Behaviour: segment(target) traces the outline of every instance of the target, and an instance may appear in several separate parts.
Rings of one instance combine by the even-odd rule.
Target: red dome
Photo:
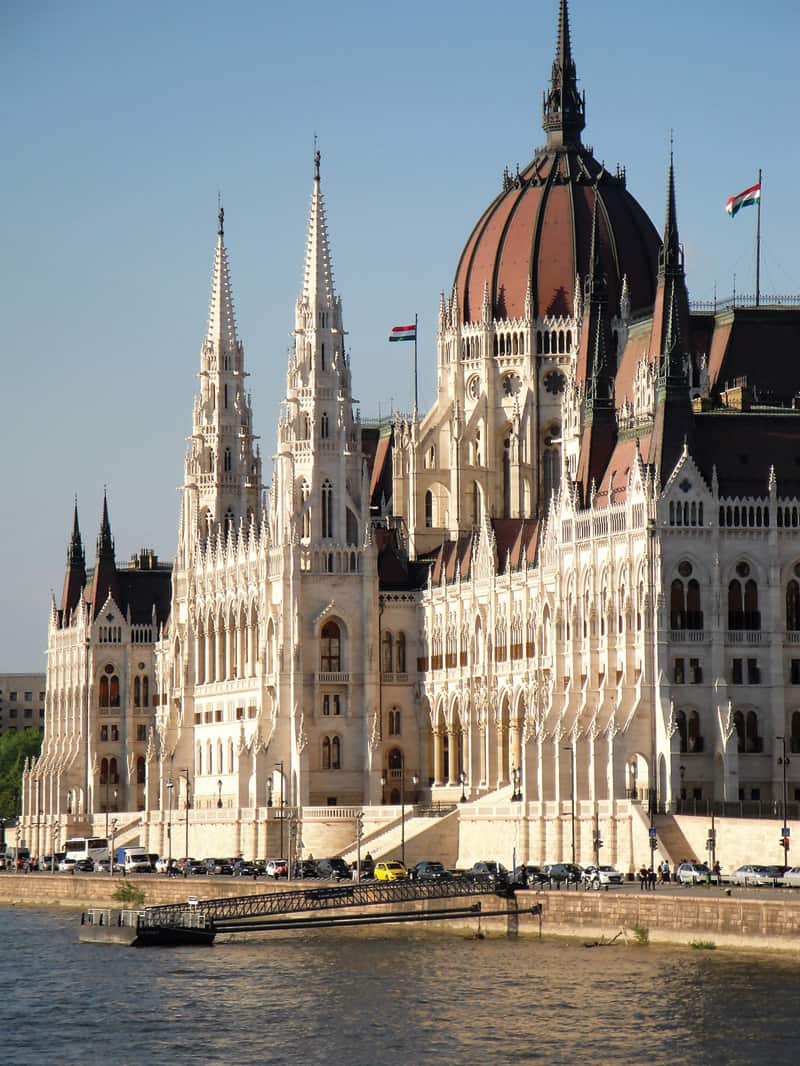
[[[456,272],[455,285],[463,322],[480,320],[486,283],[495,319],[523,318],[527,289],[531,287],[533,316],[572,315],[576,273],[584,278],[588,274],[595,189],[597,193],[599,255],[607,278],[610,313],[618,311],[623,279],[627,274],[632,312],[653,306],[660,240],[654,226],[637,201],[627,192],[624,174],[609,174],[580,141],[585,122],[585,98],[577,91],[577,79],[571,50],[566,0],[561,0],[557,45],[550,90],[545,94],[543,124],[549,141],[527,168],[513,178],[506,173],[503,191],[482,215],[464,249]]]

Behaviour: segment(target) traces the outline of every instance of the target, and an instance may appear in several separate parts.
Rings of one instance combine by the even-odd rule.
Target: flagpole
[[[757,227],[756,250],[756,285],[755,302],[757,308],[760,302],[760,253],[761,231],[761,194],[762,172],[761,168],[759,168],[758,176],[759,194],[757,205]]]
[[[418,416],[418,375],[417,352],[417,329],[418,317],[415,312],[414,348],[413,381],[414,406],[413,411],[413,419],[415,423]]]

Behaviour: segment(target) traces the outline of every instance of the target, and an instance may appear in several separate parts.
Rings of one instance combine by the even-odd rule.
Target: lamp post
[[[401,751],[401,862],[405,867],[405,756]],[[415,773],[412,777],[413,784],[416,786],[419,779]]]
[[[356,830],[357,852],[356,881],[360,883],[361,875],[361,845],[363,834],[363,810],[360,810],[356,816]]]
[[[521,801],[522,797],[520,785],[521,773],[520,769],[512,766],[512,785],[513,789],[511,798],[512,802],[516,802]]]
[[[113,860],[115,836],[118,824],[117,818],[111,819],[111,855],[112,857],[109,863],[109,870],[110,876],[113,876],[114,868]]]
[[[459,781],[461,785],[461,792],[460,803],[467,803],[467,798],[465,793],[466,774],[462,768],[459,774]]]
[[[191,804],[190,788],[189,769],[184,767],[183,774],[186,782],[185,805],[185,851],[184,860],[188,859],[189,825],[189,811]]]
[[[786,754],[786,743],[785,736],[780,736],[775,738],[782,742],[782,756],[778,758],[778,763],[782,768],[783,783],[782,806],[782,817],[783,821],[781,835],[781,841],[784,852],[784,867],[788,867],[789,834],[790,832],[787,822],[787,767],[790,761]]]
[[[285,799],[284,788],[284,762],[282,761],[275,763],[275,767],[280,769],[280,809],[279,813],[280,829],[280,858],[284,858],[283,849],[284,851],[284,803]]]
[[[216,805],[218,809],[221,809],[223,805],[221,795],[223,783],[221,779],[218,779],[217,785],[218,789],[218,799]]]
[[[171,865],[172,857],[171,814],[172,816],[172,803],[174,784],[171,779],[166,782],[166,787],[168,791],[169,800],[168,807],[167,833],[168,845],[168,869]],[[113,857],[112,855],[111,867],[113,870]]]
[[[52,835],[51,862],[51,873],[55,873],[55,858],[57,850],[57,843],[59,836],[59,824],[54,820]]]
[[[571,805],[571,845],[572,865],[576,864],[575,825],[575,777],[574,754],[574,747],[571,744],[563,749],[570,752],[570,783]]]

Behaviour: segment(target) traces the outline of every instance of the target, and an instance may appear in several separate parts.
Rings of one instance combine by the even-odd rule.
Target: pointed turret
[[[73,524],[70,544],[68,550],[66,572],[61,604],[61,614],[65,625],[69,617],[80,600],[86,581],[85,554],[83,547],[79,526],[77,502],[76,496],[74,506]]]
[[[332,312],[336,303],[324,205],[320,179],[320,168],[321,154],[317,148],[314,157],[314,181],[307,237],[304,276],[301,302],[306,304],[310,310],[321,312]]]
[[[213,346],[218,355],[227,355],[231,357],[239,348],[237,335],[227,252],[224,241],[224,208],[220,205],[218,212],[218,226],[207,335],[207,344]]]
[[[93,576],[91,597],[93,610],[92,617],[96,618],[110,594],[118,606],[122,606],[119,591],[119,584],[115,556],[115,547],[110,524],[108,510],[107,495],[104,489],[103,509],[100,528],[96,545],[96,558]]]
[[[662,247],[659,254],[659,262],[656,297],[654,306],[651,339],[651,352],[659,357],[660,374],[662,381],[669,377],[682,376],[683,357],[687,354],[690,336],[689,325],[689,302],[685,279],[683,250],[680,244],[678,231],[672,144],[670,145],[665,221]]]
[[[560,0],[557,42],[551,77],[551,88],[544,94],[543,109],[543,127],[548,137],[548,144],[552,146],[579,146],[581,142],[581,133],[585,126],[585,94],[578,93],[576,67],[572,54],[567,0]]]

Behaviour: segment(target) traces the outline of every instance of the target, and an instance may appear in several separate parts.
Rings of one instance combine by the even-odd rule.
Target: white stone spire
[[[299,301],[314,311],[331,311],[336,303],[323,197],[320,185],[320,151],[316,149],[314,159],[314,180],[306,246],[305,264],[302,295]]]
[[[218,234],[213,275],[206,343],[215,347],[218,357],[224,353],[231,355],[238,349],[238,343],[227,253],[224,241],[224,208],[220,206],[218,214]]]

